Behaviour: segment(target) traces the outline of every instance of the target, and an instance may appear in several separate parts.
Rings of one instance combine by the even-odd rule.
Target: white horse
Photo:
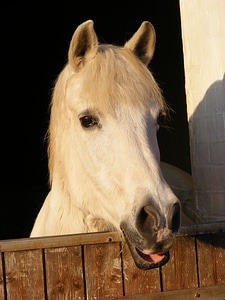
[[[160,158],[157,140],[157,132],[158,128],[157,119],[160,114],[166,114],[167,107],[157,84],[147,66],[152,58],[155,46],[155,32],[153,26],[147,21],[143,22],[135,34],[127,41],[123,47],[106,44],[99,44],[93,25],[93,21],[89,20],[81,24],[75,31],[70,44],[68,55],[68,62],[57,79],[52,98],[49,132],[49,168],[51,189],[38,215],[31,233],[30,237],[116,230],[122,231],[127,242],[135,262],[139,268],[146,269],[162,265],[168,260],[168,251],[173,244],[174,238],[179,229],[180,223],[180,202],[164,179],[160,167]]]

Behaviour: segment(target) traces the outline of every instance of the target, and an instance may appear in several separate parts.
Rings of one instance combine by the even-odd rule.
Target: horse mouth
[[[149,269],[159,267],[163,265],[168,262],[169,258],[169,251],[165,253],[151,254],[147,255],[142,252],[137,248],[135,246],[135,249],[138,255],[139,255],[138,259],[136,259],[136,265],[140,267],[142,269]]]
[[[138,248],[133,244],[130,241],[128,237],[124,234],[125,239],[129,248],[130,252],[137,267],[141,269],[146,270],[159,267],[162,266],[168,262],[169,258],[169,251],[168,251],[164,253],[160,253],[146,254],[144,253]]]

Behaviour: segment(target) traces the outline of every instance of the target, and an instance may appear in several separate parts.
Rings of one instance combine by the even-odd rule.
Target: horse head
[[[47,234],[59,234],[109,230],[122,230],[135,262],[139,268],[147,269],[162,265],[168,260],[168,251],[171,247],[175,236],[179,229],[180,223],[180,203],[164,179],[160,167],[160,155],[157,141],[158,115],[167,113],[167,108],[161,92],[148,67],[154,53],[155,43],[155,32],[153,26],[147,21],[143,22],[135,34],[122,46],[118,46],[107,44],[99,44],[93,25],[93,21],[89,20],[81,24],[75,31],[70,43],[67,64],[59,76],[54,89],[51,106],[51,114],[49,132],[49,163],[51,190],[37,219],[31,236]],[[44,222],[43,217],[47,219],[48,229],[40,223]]]

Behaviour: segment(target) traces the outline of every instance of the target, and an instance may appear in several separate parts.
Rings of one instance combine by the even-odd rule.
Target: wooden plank
[[[124,242],[122,250],[123,263],[124,285],[124,291],[126,296],[129,295],[133,295],[143,293],[157,292],[161,291],[160,278],[160,269],[158,268],[147,270],[142,270],[136,267],[127,245]]]
[[[78,245],[90,244],[103,243],[108,243],[121,241],[123,238],[120,232],[94,232],[96,233],[74,234],[54,236],[29,238],[25,238],[8,240],[4,240],[0,241],[0,252],[11,251],[16,251],[32,249],[36,249],[51,248]]]
[[[113,300],[192,300],[196,299],[209,300],[225,300],[225,285],[220,285],[222,286],[217,286],[201,288],[193,289],[186,289],[175,291],[171,291],[155,293],[140,294],[136,295],[119,297],[113,297]],[[110,300],[112,300],[111,297]]]
[[[200,287],[208,286],[212,286],[216,285],[225,284],[225,235],[221,233],[217,233],[219,234],[203,235],[197,237],[198,270],[199,274],[199,281]]]
[[[77,245],[104,243],[122,242],[124,239],[121,232],[94,232],[96,233],[74,234],[64,235],[43,237],[29,238],[2,240],[0,242],[0,252],[11,251],[16,251],[33,249],[37,249],[61,247]],[[178,236],[194,235],[213,232],[225,232],[225,222],[216,222],[212,223],[187,225],[181,227]]]
[[[213,241],[216,248],[215,249],[215,260],[217,277],[217,281],[216,285],[225,285],[225,234],[223,233],[220,233],[213,235]],[[223,294],[225,295],[225,293]],[[223,297],[225,298],[225,296]]]
[[[45,299],[43,268],[42,255],[42,250],[30,250],[26,251],[9,252],[5,253],[5,264],[6,280],[6,284],[7,300],[14,300],[29,299],[36,300]]]
[[[225,223],[224,221],[222,222],[207,222],[203,224],[197,224],[185,225],[181,227],[179,231],[177,236],[186,236],[204,234],[216,233],[221,232],[225,232]]]
[[[175,241],[174,246],[170,250],[170,258],[167,264],[162,267],[162,283],[163,291],[176,290],[191,288],[195,288],[198,287],[198,280],[196,264],[196,260],[195,237],[178,237]]]
[[[44,253],[45,253],[46,282],[47,292],[47,300],[72,299],[85,299],[84,289],[82,259],[82,251],[81,246],[74,246],[72,247],[65,247],[45,249]]]
[[[5,298],[4,291],[4,283],[5,279],[3,268],[3,255],[1,252],[0,257],[0,299],[4,299]]]
[[[136,267],[125,242],[121,253],[121,236],[109,232],[103,233],[74,235],[45,238],[38,238],[35,243],[40,242],[39,247],[45,243],[51,247],[44,250],[44,260],[47,264],[43,265],[43,249],[8,251],[1,253],[5,265],[0,264],[0,299],[14,300],[21,299],[74,299],[98,299],[110,297],[117,300],[123,297],[134,297],[138,295],[154,295],[159,292],[165,293],[173,290],[194,289],[198,287],[197,269],[199,273],[200,288],[225,285],[225,232],[209,234],[199,234],[195,236],[178,235],[175,240],[175,244],[170,251],[170,261],[160,269],[158,268],[146,271],[141,270]],[[44,282],[44,272],[46,268],[46,286]],[[33,247],[32,243],[25,244],[29,247]],[[4,296],[4,279],[6,288]],[[82,248],[85,255],[82,259]],[[14,240],[13,248],[18,240]],[[58,245],[64,244],[64,247],[58,247]],[[70,246],[67,248],[67,241]],[[102,243],[98,244],[100,239]],[[159,281],[162,276],[162,282]]]
[[[85,267],[86,287],[87,300],[105,298],[114,296],[114,297],[123,295],[123,282],[121,265],[120,248],[120,243],[111,243],[109,244],[87,245],[84,246],[84,263]]]

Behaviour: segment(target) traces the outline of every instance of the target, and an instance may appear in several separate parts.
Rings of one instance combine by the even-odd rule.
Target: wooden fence
[[[208,224],[183,227],[176,239],[174,245],[170,251],[170,258],[168,263],[162,267],[145,271],[139,269],[135,266],[125,242],[119,233],[113,232],[58,236],[52,237],[8,240],[0,241],[1,258],[0,271],[0,299],[9,300],[53,300],[62,299],[66,300],[89,299],[158,299],[176,300],[203,299],[225,299],[225,222],[216,224]]]

